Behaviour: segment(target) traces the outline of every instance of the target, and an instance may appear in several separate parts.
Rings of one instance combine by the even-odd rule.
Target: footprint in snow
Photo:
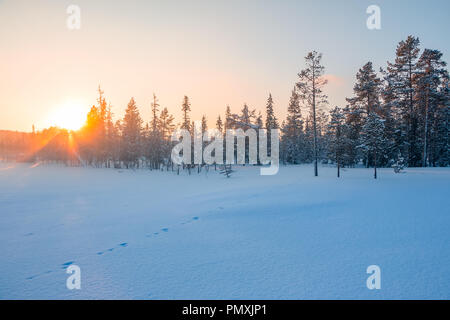
[[[167,228],[162,228],[161,231],[166,232],[168,232],[169,229]]]
[[[65,269],[74,263],[74,261],[71,261],[64,263],[61,265],[63,270],[64,269]]]
[[[38,274],[31,276],[27,277],[26,280],[33,280],[33,279],[41,276],[44,275],[51,273],[52,273],[52,270],[49,270],[40,274]]]
[[[181,225],[183,225],[191,223],[191,222],[199,219],[200,218],[196,216],[194,217],[190,220],[185,222],[182,222]]]
[[[114,249],[115,248],[110,248],[108,249],[104,250],[106,251],[101,251],[97,252],[97,255],[102,255],[108,252],[112,252]],[[120,244],[117,246],[125,247],[129,246],[127,245],[129,244],[125,242]]]

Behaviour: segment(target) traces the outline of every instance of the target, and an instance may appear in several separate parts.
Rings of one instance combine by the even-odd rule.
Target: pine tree
[[[356,83],[353,89],[355,97],[351,98],[347,98],[348,103],[366,113],[366,117],[370,112],[377,112],[380,104],[379,98],[381,81],[374,70],[371,62],[367,62],[358,72],[356,75]]]
[[[149,129],[147,140],[148,141],[147,145],[147,149],[145,153],[150,161],[150,165],[152,169],[158,169],[162,161],[162,139],[159,120],[161,120],[158,118],[159,106],[160,106],[157,98],[155,94],[153,94],[153,100],[151,104],[151,115],[152,113],[151,125]]]
[[[229,105],[228,104],[226,108],[225,119],[224,130],[227,130],[232,129],[232,116],[231,109]]]
[[[398,163],[404,164],[404,159],[402,155],[402,144],[404,140],[400,126],[402,116],[398,112],[398,108],[396,108],[396,99],[394,87],[391,82],[386,80],[386,71],[382,69],[379,69],[385,80],[381,88],[380,95],[382,101],[380,105],[380,115],[385,121],[385,128],[386,146],[385,150],[386,154],[386,165],[392,165]]]
[[[115,154],[114,149],[116,147],[117,139],[118,136],[113,122],[113,114],[111,110],[111,105],[109,104],[107,109],[106,118],[106,147],[107,161],[106,165],[109,169],[111,165],[111,161],[113,161],[114,163],[115,157],[114,159]]]
[[[367,62],[358,72],[356,75],[356,82],[353,89],[354,93],[354,97],[350,98],[346,98],[352,115],[348,117],[347,121],[353,130],[350,137],[353,141],[353,146],[356,146],[360,137],[360,131],[365,122],[368,115],[372,112],[380,113],[380,100],[381,81],[374,70],[371,62]],[[372,160],[370,153],[367,152],[365,162],[368,168]]]
[[[151,114],[152,112],[151,128],[153,133],[157,133],[158,131],[158,118],[159,106],[160,106],[157,98],[155,94],[153,94],[153,100],[151,104]]]
[[[244,105],[241,111],[240,115],[232,115],[233,121],[234,121],[234,125],[238,128],[240,128],[245,131],[250,128],[252,128],[253,121],[255,118],[255,110],[250,110],[247,104],[245,102]]]
[[[256,116],[255,124],[258,130],[262,129],[264,127],[263,120],[261,112],[259,112],[257,118]],[[259,147],[260,143],[259,130],[256,138],[257,140],[257,164],[260,165],[260,154],[259,156],[260,151]],[[270,144],[268,144],[268,148],[270,148]],[[268,141],[270,141],[269,139]]]
[[[445,99],[445,90],[442,90],[444,83],[448,77],[448,73],[446,69],[446,64],[442,59],[442,53],[436,50],[425,49],[422,54],[417,63],[418,72],[414,75],[413,79],[415,90],[414,100],[418,109],[419,123],[423,129],[421,141],[422,145],[422,166],[427,166],[429,161],[428,155],[430,146],[429,142],[430,138],[430,124],[440,113],[439,103]],[[436,129],[431,132],[436,134]]]
[[[292,91],[289,103],[287,117],[282,127],[282,136],[281,147],[284,161],[288,163],[299,163],[305,160],[304,150],[303,141],[304,143],[303,124],[299,96],[294,88]]]
[[[87,115],[86,123],[81,133],[83,143],[80,148],[80,152],[83,159],[85,159],[86,163],[90,165],[97,165],[99,160],[99,153],[98,151],[100,147],[99,144],[99,130],[101,119],[100,113],[98,108],[94,105],[93,105]]]
[[[203,115],[201,121],[201,126],[202,144],[202,149],[203,151],[207,144],[205,141],[203,141],[204,134],[207,132],[208,128],[206,115]],[[203,161],[202,159],[202,164],[204,163],[204,159]],[[201,158],[203,159],[203,157]],[[200,170],[199,171],[200,173]]]
[[[273,107],[273,100],[271,95],[269,92],[269,96],[267,100],[266,109],[266,120],[265,125],[267,132],[267,140],[271,142],[271,129],[278,129],[279,127],[278,121],[275,115]],[[267,148],[267,155],[270,156],[271,154],[271,145],[272,144],[268,143]]]
[[[313,139],[314,159],[314,175],[318,177],[318,147],[316,114],[318,108],[322,105],[327,103],[327,96],[321,91],[328,81],[322,77],[324,73],[324,66],[321,64],[322,54],[315,51],[312,51],[305,57],[306,67],[298,74],[299,80],[296,85],[299,91],[299,95],[306,105],[310,106],[312,113],[313,131],[314,141]]]
[[[170,140],[171,135],[175,127],[174,122],[174,118],[169,112],[167,108],[164,108],[161,112],[159,120],[161,131],[161,135],[163,140]]]
[[[346,132],[345,115],[341,108],[337,107],[330,111],[330,121],[328,125],[328,129],[329,145],[328,143],[329,156],[336,162],[337,170],[337,177],[340,177],[340,169],[344,160],[344,156],[347,145],[346,136],[345,134]]]
[[[159,119],[159,124],[162,142],[162,146],[161,150],[163,158],[167,159],[166,160],[167,166],[167,169],[170,163],[171,165],[171,149],[172,145],[171,136],[175,128],[174,122],[174,118],[169,112],[167,108],[164,108],[161,112]]]
[[[114,150],[114,156],[115,162],[114,167],[117,168],[121,168],[122,166],[121,162],[122,148],[123,143],[122,132],[122,124],[121,120],[117,120],[114,125],[114,130],[116,134],[116,140]]]
[[[377,179],[377,169],[378,157],[383,154],[383,148],[386,141],[384,133],[384,120],[378,115],[374,112],[370,112],[368,116],[366,121],[362,129],[361,138],[361,143],[359,147],[360,148],[367,152],[370,152],[373,156],[374,178]]]
[[[100,84],[98,87],[98,92],[99,96],[97,100],[98,106],[98,113],[99,117],[97,126],[98,137],[97,135],[98,140],[97,145],[98,143],[98,148],[96,151],[97,155],[96,157],[98,162],[101,162],[97,165],[103,165],[106,161],[108,151],[107,150],[107,130],[106,126],[107,118],[107,103],[105,98],[104,93],[101,89]]]
[[[273,107],[273,101],[272,96],[270,93],[269,96],[267,100],[266,109],[266,119],[265,126],[267,130],[273,129],[277,129],[279,128],[278,121],[275,115]]]
[[[222,121],[221,116],[219,115],[216,121],[216,128],[223,136],[223,137],[225,136],[224,132],[225,130],[224,125]],[[223,146],[223,163],[225,163],[225,143]],[[214,165],[215,170],[217,169],[216,162]],[[214,155],[215,157],[215,154]]]
[[[203,115],[201,121],[201,129],[203,135],[208,129],[207,120],[206,115]]]
[[[190,99],[186,96],[185,95],[183,101],[182,106],[183,118],[182,120],[181,129],[185,129],[186,130],[191,131],[191,127],[190,118],[189,114],[191,110],[191,106],[189,100]]]
[[[399,43],[396,50],[396,57],[394,63],[388,62],[387,73],[387,81],[393,86],[395,101],[394,105],[401,117],[400,129],[402,130],[401,136],[403,138],[401,142],[402,153],[407,155],[406,156],[408,166],[414,166],[421,163],[421,152],[418,146],[418,137],[417,132],[418,122],[417,111],[415,107],[414,98],[413,78],[415,73],[417,73],[417,60],[420,51],[419,46],[420,42],[419,39],[409,35],[406,40]]]
[[[220,115],[219,115],[216,121],[216,129],[220,132],[222,133],[224,128],[223,127],[223,123],[221,119]]]
[[[260,129],[264,128],[263,120],[261,112],[259,112],[257,117],[256,115],[256,118],[255,123],[259,130]]]
[[[142,120],[135,102],[134,98],[131,98],[124,115],[122,127],[122,138],[123,142],[122,147],[122,158],[127,168],[136,166],[139,167],[139,158],[141,154],[141,134]]]

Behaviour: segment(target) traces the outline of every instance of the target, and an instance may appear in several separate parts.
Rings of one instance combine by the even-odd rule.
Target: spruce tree
[[[299,163],[305,160],[304,149],[303,121],[302,118],[299,97],[294,87],[292,91],[289,103],[287,117],[282,127],[282,137],[281,146],[283,153],[283,158],[286,163]]]
[[[343,163],[344,159],[344,155],[347,147],[346,132],[345,116],[341,108],[336,107],[330,111],[330,121],[328,125],[328,135],[329,139],[328,148],[330,158],[336,162],[337,170],[337,177],[340,177],[340,169]]]
[[[141,133],[142,121],[137,107],[134,98],[131,98],[127,106],[123,120],[122,125],[122,158],[127,168],[132,167],[139,167],[139,158],[141,154]]]
[[[191,127],[190,116],[189,114],[191,110],[191,105],[188,96],[184,96],[183,102],[182,105],[182,110],[183,116],[182,120],[181,129],[185,129],[186,130],[191,131]]]
[[[356,74],[356,82],[353,89],[354,97],[346,99],[349,104],[349,109],[351,114],[347,113],[348,117],[347,120],[349,125],[352,129],[350,138],[352,139],[354,148],[357,144],[360,137],[360,131],[365,122],[368,115],[372,112],[380,113],[380,99],[381,81],[374,70],[371,62],[367,62]],[[366,157],[364,160],[368,168],[372,160],[370,153],[366,153]]]
[[[378,115],[374,112],[370,112],[368,116],[364,125],[362,129],[361,138],[361,144],[358,146],[366,152],[370,152],[373,156],[374,178],[377,179],[377,169],[378,159],[383,153],[383,149],[386,142],[384,132],[384,120]]]

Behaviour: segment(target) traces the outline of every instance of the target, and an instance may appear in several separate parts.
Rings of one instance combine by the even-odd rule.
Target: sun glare
[[[50,125],[56,126],[70,130],[76,130],[80,129],[83,125],[86,119],[86,111],[84,105],[81,103],[73,101],[69,101],[54,109],[49,118]]]

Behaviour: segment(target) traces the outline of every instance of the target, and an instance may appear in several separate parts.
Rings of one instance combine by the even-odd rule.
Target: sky
[[[150,121],[150,105],[153,93],[157,94],[161,106],[167,108],[180,122],[183,95],[189,96],[192,106],[191,120],[200,120],[205,113],[212,127],[219,113],[222,117],[228,104],[234,113],[239,111],[245,103],[263,113],[268,95],[272,94],[275,104],[275,111],[281,121],[285,118],[290,95],[297,79],[297,73],[305,67],[304,58],[309,51],[314,50],[323,53],[323,62],[329,83],[326,88],[330,106],[345,106],[345,98],[351,96],[356,73],[363,64],[371,60],[377,70],[386,65],[386,61],[393,61],[397,44],[411,34],[420,38],[422,48],[440,49],[444,54],[444,60],[448,61],[450,21],[450,0],[417,1],[413,0],[369,0],[261,1],[252,0],[166,1],[38,0],[0,0],[0,129],[8,130],[31,131],[33,123],[40,130],[51,125],[64,125],[64,118],[81,122],[92,105],[96,103],[98,84],[102,87],[107,100],[111,103],[115,119],[121,118],[131,97],[135,98],[144,121]],[[365,24],[369,15],[365,12],[369,5],[378,5],[381,10],[381,30],[369,30]],[[81,27],[78,31],[67,28],[67,7],[73,3],[81,9]]]

